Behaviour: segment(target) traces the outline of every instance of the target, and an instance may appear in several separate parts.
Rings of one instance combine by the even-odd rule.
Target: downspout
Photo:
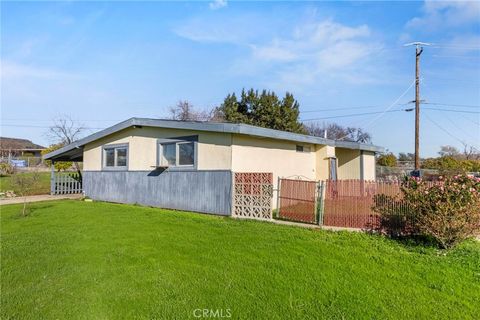
[[[362,180],[363,181],[365,176],[364,171],[364,150],[361,150],[360,153],[360,180]]]

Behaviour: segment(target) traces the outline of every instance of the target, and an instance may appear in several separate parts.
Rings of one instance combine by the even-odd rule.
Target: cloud
[[[422,9],[423,13],[422,16],[413,18],[407,22],[406,27],[409,28],[424,28],[428,31],[433,31],[442,28],[465,25],[472,23],[478,23],[480,20],[480,2],[474,1],[438,1],[426,0]]]
[[[1,68],[1,76],[2,80],[13,79],[30,79],[34,78],[41,79],[55,79],[68,77],[72,77],[74,75],[52,69],[33,66],[3,60],[0,62]]]
[[[227,0],[215,0],[209,3],[209,5],[210,9],[215,10],[225,7],[228,5]]]
[[[359,84],[372,81],[373,79],[366,70],[366,62],[382,45],[372,46],[372,37],[370,28],[366,25],[351,27],[336,22],[330,19],[317,21],[297,25],[289,35],[282,38],[274,38],[269,43],[251,45],[251,56],[233,68],[240,73],[251,72],[251,74],[271,74],[273,79],[267,80],[277,87],[288,87],[297,89],[318,83],[326,83],[335,78],[339,78],[349,83]]]
[[[292,35],[289,37],[281,39],[276,38],[266,45],[252,46],[254,58],[270,61],[298,61],[311,62],[315,65],[319,65],[325,68],[333,68],[346,66],[369,53],[369,45],[361,40],[370,37],[370,31],[367,25],[363,25],[356,27],[349,27],[335,22],[329,19],[324,21],[305,24],[296,27]]]
[[[183,38],[197,42],[208,43],[227,43],[239,45],[246,45],[251,41],[254,36],[258,36],[258,28],[256,34],[251,31],[251,21],[258,21],[258,18],[252,15],[242,15],[229,17],[221,16],[216,16],[215,19],[206,19],[201,17],[193,18],[183,22],[178,26],[173,29],[174,33]]]
[[[318,19],[315,13],[294,21],[286,29],[284,21],[273,20],[265,21],[265,17],[245,14],[216,19],[214,23],[209,19],[195,18],[185,21],[173,31],[178,35],[195,42],[205,43],[226,44],[237,47],[235,58],[226,70],[233,77],[249,77],[254,81],[269,88],[294,90],[298,91],[323,84],[328,87],[339,80],[353,84],[361,84],[381,81],[368,65],[378,65],[382,63],[375,60],[383,46],[367,24],[353,25],[341,23],[330,18]]]

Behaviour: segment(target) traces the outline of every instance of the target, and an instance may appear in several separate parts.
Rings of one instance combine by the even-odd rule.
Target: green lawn
[[[50,172],[39,172],[39,182],[37,187],[28,194],[32,195],[45,194],[50,194]],[[18,191],[11,185],[12,176],[0,176],[0,192],[4,192],[6,191],[13,190],[16,194]],[[17,173],[20,174],[31,175],[34,173]]]
[[[135,319],[194,318],[194,309],[223,309],[223,314],[242,319],[315,319],[319,318],[372,319],[432,319],[477,318],[480,313],[480,244],[471,240],[446,254],[435,249],[403,245],[381,237],[357,233],[338,233],[181,212],[135,206],[73,201],[32,203],[32,214],[24,219],[18,216],[20,205],[1,206],[1,319]]]

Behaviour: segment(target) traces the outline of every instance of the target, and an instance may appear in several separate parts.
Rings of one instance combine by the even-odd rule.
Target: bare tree
[[[207,121],[211,120],[213,109],[212,112],[199,111],[195,110],[194,106],[189,102],[185,100],[177,102],[176,106],[170,108],[169,113],[170,111],[170,118],[174,120],[187,121]]]
[[[305,124],[305,128],[310,135],[324,137],[326,132],[326,137],[329,139],[350,141],[364,143],[371,143],[371,135],[367,132],[360,128],[350,127],[344,127],[338,124],[334,123],[327,124],[314,122],[306,125]]]
[[[480,160],[480,151],[476,148],[472,146],[468,146],[467,144],[464,144],[464,148],[463,155],[466,160]]]
[[[55,144],[66,145],[70,144],[80,139],[85,131],[86,131],[86,127],[82,124],[78,122],[73,120],[69,115],[63,115],[58,117],[53,120],[53,125],[49,129],[47,135]],[[73,164],[76,170],[81,177],[81,171],[78,162],[74,162]]]
[[[69,115],[63,115],[58,117],[53,120],[53,125],[49,129],[47,136],[55,143],[61,143],[65,145],[69,144],[81,138],[81,137],[86,129],[84,125],[77,122],[73,120]]]
[[[320,137],[324,137],[326,132],[326,128],[325,124],[323,124],[316,122],[312,122],[314,123],[304,124],[304,126],[309,135]]]
[[[214,107],[209,113],[209,117],[208,121],[215,122],[220,122],[225,121],[225,115],[223,111],[220,107]]]
[[[438,153],[439,155],[443,157],[444,156],[456,157],[460,155],[460,153],[458,149],[456,147],[448,145],[444,145],[446,146],[441,146],[440,150]]]
[[[26,216],[27,203],[26,200],[27,195],[29,195],[31,191],[35,190],[38,186],[39,180],[39,175],[37,171],[32,173],[18,173],[12,176],[11,184],[16,193],[17,193],[24,198],[22,213],[22,216]]]

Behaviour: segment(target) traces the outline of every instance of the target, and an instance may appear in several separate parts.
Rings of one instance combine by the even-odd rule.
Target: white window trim
[[[166,142],[161,141],[157,143],[157,167],[173,169],[173,170],[178,169],[197,169],[198,161],[198,146],[197,141],[181,140],[175,141],[164,141]],[[178,145],[186,143],[193,143],[194,153],[194,159],[193,164],[189,165],[183,165],[179,164],[179,149]],[[174,144],[175,146],[176,157],[175,160],[175,165],[169,165],[163,163],[163,145]]]
[[[128,170],[129,160],[129,146],[128,142],[123,144],[114,144],[106,145],[102,146],[102,155],[101,159],[102,163],[102,170],[107,171],[115,171]],[[117,166],[117,160],[118,154],[117,149],[126,149],[126,165],[124,166]],[[108,150],[109,149],[113,149],[114,151],[114,166],[107,166],[106,163],[106,150]]]
[[[194,141],[181,141],[183,142],[179,142],[175,143],[176,147],[176,163],[175,167],[195,167],[196,159],[196,142]],[[193,164],[183,165],[180,164],[180,150],[179,145],[183,144],[187,144],[185,143],[192,143],[193,145]]]

